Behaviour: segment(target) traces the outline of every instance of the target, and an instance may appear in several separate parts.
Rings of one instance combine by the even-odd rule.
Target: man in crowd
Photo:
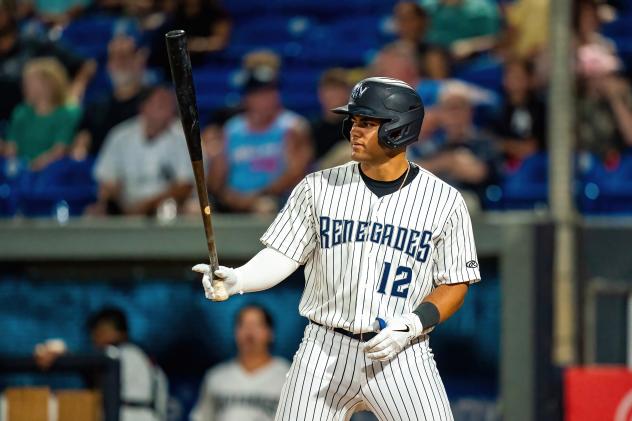
[[[258,421],[273,420],[283,384],[290,365],[284,359],[273,357],[270,353],[270,347],[274,337],[272,318],[264,308],[257,305],[249,305],[242,308],[237,315],[235,333],[238,354],[236,359],[221,364],[208,371],[203,381],[199,399],[191,414],[191,421]]]
[[[458,189],[465,192],[469,191],[477,195],[480,200],[483,196],[486,185],[497,177],[500,167],[499,156],[491,140],[484,136],[475,126],[473,120],[473,106],[471,98],[471,92],[467,86],[459,82],[451,82],[443,87],[439,98],[438,115],[438,128],[433,134],[431,138],[423,142],[410,151],[411,156],[423,167]]]
[[[166,414],[168,395],[168,387],[166,377],[161,369],[154,365],[142,349],[130,341],[127,317],[120,309],[111,307],[103,309],[91,316],[88,322],[88,328],[94,348],[99,352],[114,351],[120,360],[120,394],[121,400],[120,421],[166,421]],[[35,360],[39,367],[46,371],[59,357],[67,352],[63,341],[57,340],[49,340],[36,346],[34,354]]]
[[[80,124],[72,150],[73,158],[80,160],[88,156],[96,156],[98,153],[109,130],[118,124],[138,114],[140,100],[146,90],[142,84],[146,69],[147,51],[137,45],[133,37],[118,35],[112,39],[108,45],[108,52],[107,69],[112,85],[112,91],[108,96],[89,105]]]
[[[339,68],[332,68],[323,73],[320,80],[318,90],[318,96],[321,107],[321,117],[311,122],[312,136],[314,140],[315,156],[317,167],[322,168],[332,167],[349,161],[350,157],[348,149],[348,143],[343,136],[343,116],[331,112],[331,110],[346,103],[351,89],[348,72],[343,69]]]
[[[108,134],[95,166],[94,174],[99,186],[98,201],[89,211],[96,214],[111,214],[152,215],[166,199],[172,199],[181,204],[191,193],[193,182],[193,175],[184,137],[180,124],[176,118],[175,98],[170,89],[163,86],[158,86],[151,89],[141,104],[139,115],[116,126]]]
[[[279,60],[275,54],[267,52],[255,52],[245,57],[245,68],[246,80],[243,86],[243,102],[244,112],[230,119],[226,124],[224,130],[224,148],[220,158],[211,163],[209,180],[215,180],[210,187],[211,192],[223,205],[226,209],[236,212],[256,212],[263,213],[276,212],[284,197],[306,173],[313,155],[308,123],[299,115],[284,108],[280,99],[278,72]]]

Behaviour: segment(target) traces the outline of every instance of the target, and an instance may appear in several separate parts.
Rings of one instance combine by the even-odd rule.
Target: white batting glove
[[[367,357],[373,360],[382,361],[387,361],[391,359],[400,352],[409,344],[411,340],[422,334],[424,329],[418,316],[412,313],[408,313],[397,317],[390,317],[386,319],[386,327],[379,332],[374,338],[364,344],[364,351]]]
[[[229,296],[240,293],[242,289],[240,280],[235,269],[223,266],[220,266],[214,273],[216,277],[222,279],[226,290]],[[210,272],[210,266],[207,264],[197,264],[191,269],[194,271],[203,274],[202,282],[204,289],[206,298],[210,300],[215,300],[216,298],[212,284],[212,278]]]

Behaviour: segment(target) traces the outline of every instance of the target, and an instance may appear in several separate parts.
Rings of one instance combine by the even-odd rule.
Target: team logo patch
[[[466,267],[469,268],[477,268],[478,266],[478,265],[477,261],[474,260],[466,262]]]
[[[368,87],[367,87],[363,85],[356,85],[353,89],[353,90],[351,95],[354,100],[360,99],[358,98],[365,92]]]

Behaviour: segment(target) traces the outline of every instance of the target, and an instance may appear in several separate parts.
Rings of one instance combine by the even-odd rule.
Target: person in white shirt
[[[273,339],[273,329],[272,318],[263,307],[256,305],[247,305],[240,310],[236,319],[235,335],[238,352],[237,358],[220,364],[207,372],[203,381],[199,399],[190,416],[190,421],[265,421],[274,419],[282,387],[289,369],[289,364],[286,360],[272,356],[269,349]]]
[[[99,185],[98,202],[88,210],[93,214],[124,214],[149,215],[154,213],[160,204],[169,199],[174,199],[180,204],[191,194],[193,183],[193,175],[182,128],[176,117],[175,99],[172,90],[163,86],[158,86],[151,89],[141,104],[139,115],[123,122],[113,128],[108,134],[95,164],[94,175]]]
[[[88,321],[88,325],[93,345],[96,349],[120,360],[120,421],[166,421],[166,415],[168,399],[168,383],[165,374],[158,366],[154,365],[142,349],[129,341],[127,320],[125,315],[119,308],[104,308],[90,317]],[[37,363],[42,369],[48,369],[59,357],[67,352],[62,340],[50,340],[36,346],[34,356]]]

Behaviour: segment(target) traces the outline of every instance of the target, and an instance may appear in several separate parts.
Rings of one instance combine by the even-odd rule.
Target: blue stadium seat
[[[60,204],[67,208],[70,216],[77,216],[82,214],[86,206],[96,200],[97,187],[92,175],[93,160],[77,161],[68,158],[62,158],[40,171],[30,174],[29,178],[28,187],[23,193],[20,203],[22,212],[26,216],[52,216]]]
[[[26,165],[22,162],[17,160],[10,160],[0,157],[0,217],[9,217],[13,216],[18,212],[20,199],[22,192],[25,188],[27,175]]]
[[[500,194],[495,197],[489,197],[494,192],[488,188],[488,199],[498,199],[491,201],[500,203],[499,207],[505,209],[533,209],[534,207],[546,205],[548,196],[548,156],[544,153],[539,153],[526,158],[519,166],[516,170],[506,172],[500,186]]]
[[[115,31],[117,23],[117,18],[106,16],[95,15],[81,18],[72,21],[64,30],[62,34],[61,41],[80,54],[86,57],[100,59],[104,59],[107,54],[107,46]]]
[[[632,15],[624,15],[618,17],[618,19],[603,25],[600,32],[605,36],[610,38],[629,37],[630,33],[630,27],[632,24]]]
[[[262,19],[257,17],[239,22],[239,25],[234,32],[231,38],[231,43],[256,45],[261,44],[278,44],[288,42],[294,39],[299,39],[310,30],[310,26],[313,25],[313,21],[307,17],[299,16],[285,17],[287,16],[276,16]]]
[[[239,1],[234,1],[222,2],[233,19],[234,18],[239,25],[239,18],[246,16],[262,16],[273,10],[274,3],[278,3],[280,0],[243,0]]]
[[[622,155],[618,165],[606,165],[600,158],[593,156],[586,156],[582,161],[579,183],[580,189],[578,196],[578,205],[582,212],[589,214],[632,214],[632,151]]]
[[[493,59],[486,57],[482,57],[471,62],[467,62],[455,70],[455,77],[464,81],[472,83],[491,90],[500,94],[502,87],[503,69],[501,63]]]

